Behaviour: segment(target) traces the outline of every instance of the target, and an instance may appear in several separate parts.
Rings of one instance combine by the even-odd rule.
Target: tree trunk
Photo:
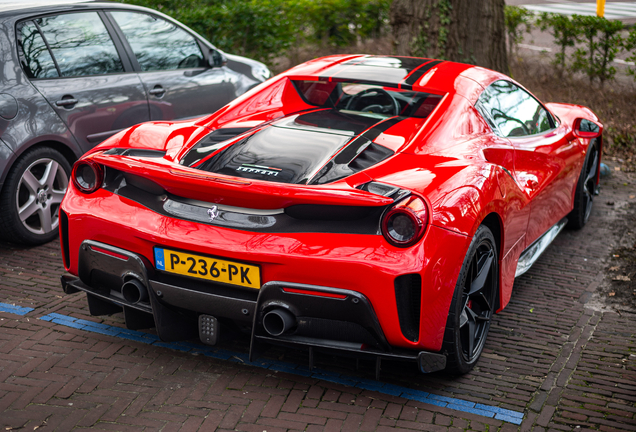
[[[413,55],[469,63],[508,73],[508,62],[506,48],[504,17],[504,0],[393,0],[390,16],[396,55]]]

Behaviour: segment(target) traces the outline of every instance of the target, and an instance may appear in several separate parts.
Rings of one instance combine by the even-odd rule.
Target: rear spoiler
[[[342,182],[335,186],[328,185],[314,186],[280,183],[239,178],[199,170],[175,164],[162,158],[149,158],[120,155],[108,155],[98,152],[87,157],[100,164],[123,172],[142,177],[157,184],[167,192],[181,197],[220,204],[258,209],[278,209],[300,204],[308,204],[350,206],[385,206],[394,202],[393,198],[354,188]]]

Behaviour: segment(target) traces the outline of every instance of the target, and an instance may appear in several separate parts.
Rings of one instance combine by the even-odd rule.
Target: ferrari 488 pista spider
[[[526,271],[565,225],[580,229],[587,221],[598,185],[603,126],[588,108],[566,104],[543,104],[506,75],[474,66],[438,60],[385,56],[341,55],[309,61],[271,79],[207,117],[184,122],[145,123],[120,132],[78,160],[60,210],[60,234],[65,267],[73,276],[62,276],[64,292],[86,291],[91,314],[100,315],[122,311],[129,329],[154,327],[161,338],[168,341],[199,337],[203,343],[215,344],[225,328],[241,329],[251,335],[250,357],[268,343],[308,349],[311,366],[315,349],[380,359],[411,360],[424,372],[445,369],[459,374],[471,370],[482,352],[492,316],[509,302],[515,277]]]

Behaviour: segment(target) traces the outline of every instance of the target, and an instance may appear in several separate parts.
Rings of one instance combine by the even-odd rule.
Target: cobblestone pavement
[[[122,316],[90,317],[84,294],[63,295],[58,280],[63,271],[58,242],[35,248],[26,248],[0,243],[0,424],[3,430],[148,430],[177,431],[200,430],[281,431],[285,430],[330,431],[439,430],[514,431],[573,430],[636,431],[636,314],[627,310],[618,311],[592,298],[605,279],[606,260],[622,234],[612,231],[613,223],[624,215],[636,190],[636,179],[616,171],[605,183],[587,227],[580,231],[564,231],[530,271],[516,281],[510,305],[495,318],[483,356],[474,371],[460,378],[439,373],[422,376],[410,364],[382,363],[381,383],[374,380],[374,364],[319,354],[313,374],[308,371],[306,352],[271,348],[256,365],[246,365],[247,341],[243,338],[223,343],[216,351],[195,343],[163,344],[150,333],[125,331]]]

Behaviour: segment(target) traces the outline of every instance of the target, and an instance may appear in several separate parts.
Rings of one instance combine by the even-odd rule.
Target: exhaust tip
[[[288,332],[296,327],[296,319],[292,313],[284,309],[274,309],[267,313],[263,318],[263,327],[268,334],[276,337]]]
[[[121,291],[122,295],[127,302],[134,304],[148,300],[148,295],[147,290],[143,283],[136,279],[130,279],[122,285]]]

